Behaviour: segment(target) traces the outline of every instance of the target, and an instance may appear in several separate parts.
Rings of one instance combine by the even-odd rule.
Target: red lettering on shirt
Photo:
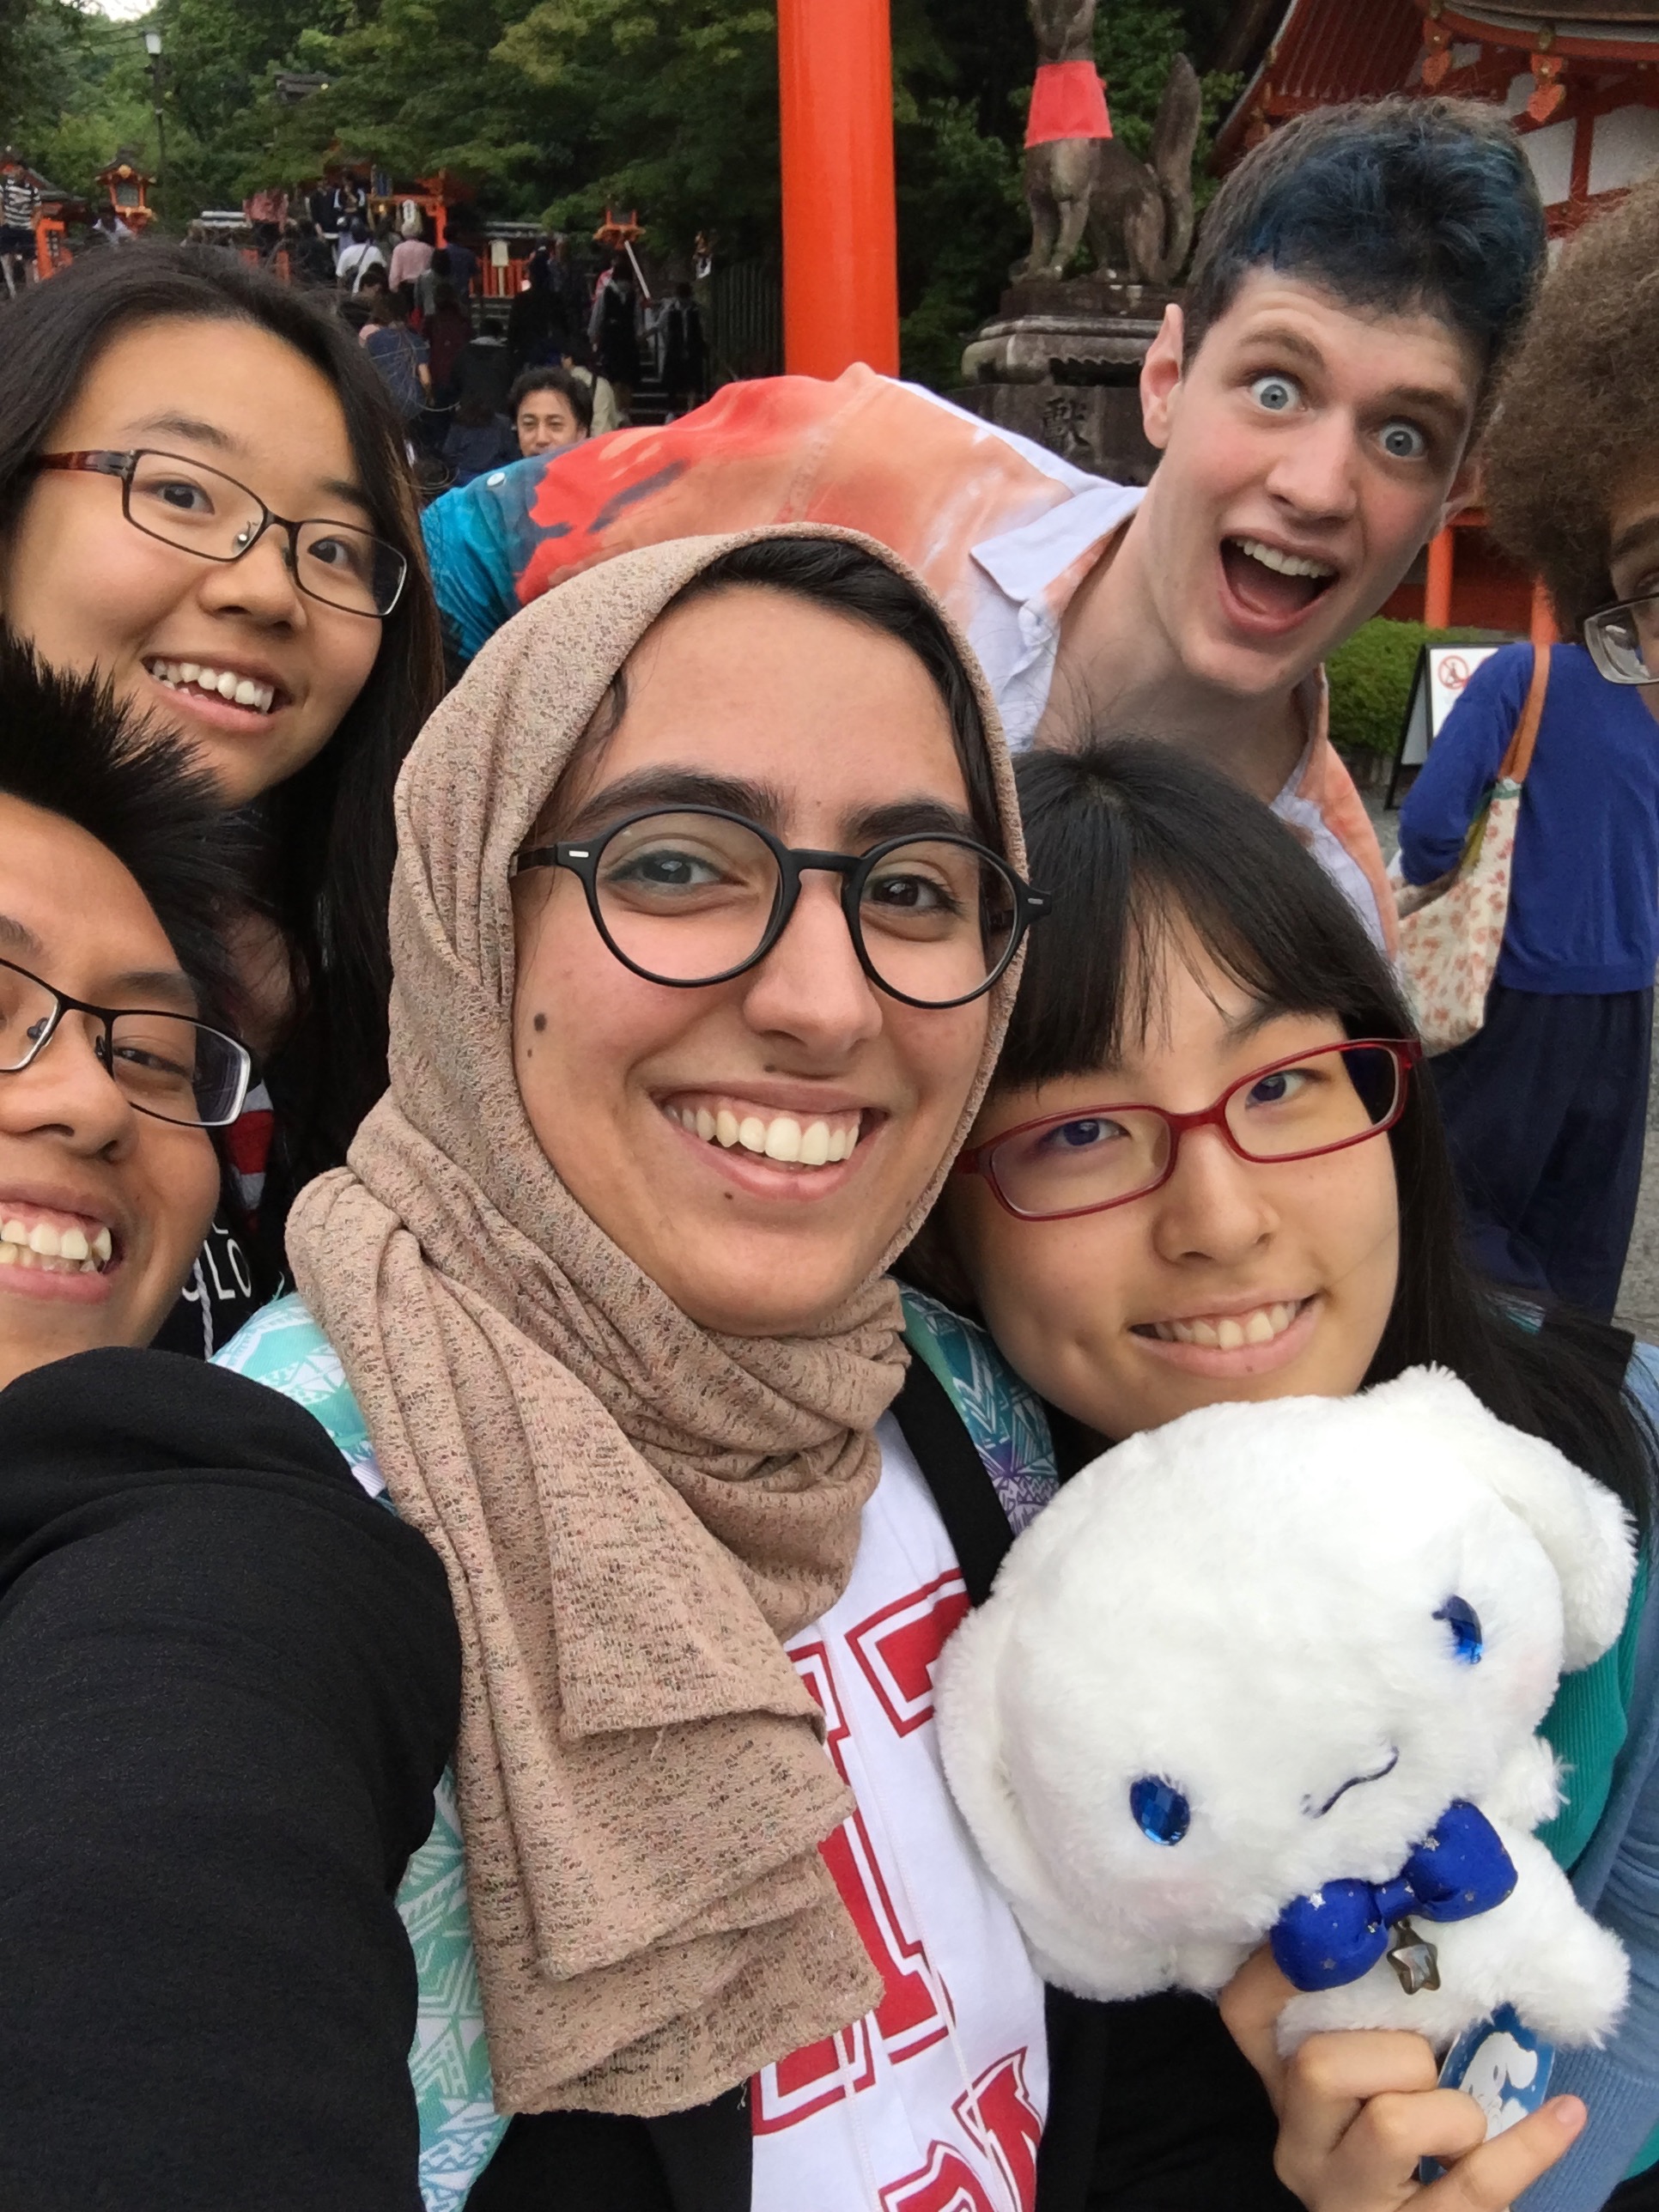
[[[820,1847],[841,1897],[884,1981],[884,1993],[873,2018],[886,2055],[896,2064],[933,2045],[949,2032],[922,1944],[903,1929],[860,1812],[856,1810]],[[871,2085],[875,2069],[866,2019],[787,2057],[758,2075],[752,2109],[754,2132],[769,2134]],[[848,1779],[842,1747],[849,1734],[825,1646],[816,1643],[793,1647],[790,1658],[826,1715],[826,1745],[843,1780]]]
[[[963,2157],[948,2146],[936,2142],[931,2146],[928,2164],[912,2175],[881,2191],[881,2212],[995,2212],[981,2185]]]
[[[932,1670],[951,1634],[970,1608],[961,1572],[952,1570],[926,1587],[885,1607],[848,1632],[848,1641],[879,1702],[899,1735],[908,1735],[933,1717]]]
[[[995,2162],[1008,2182],[1021,2212],[1034,2212],[1036,2187],[1036,2159],[1043,2124],[1028,2094],[1025,2076],[1025,2052],[1023,2049],[1001,2060],[978,2078],[972,2091],[956,2101],[953,2108],[965,2131]]]

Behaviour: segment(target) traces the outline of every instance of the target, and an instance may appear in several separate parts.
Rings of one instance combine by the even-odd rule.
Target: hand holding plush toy
[[[1619,1637],[1634,1571],[1633,1536],[1619,1501],[1547,1443],[1504,1425],[1449,1374],[1417,1369],[1358,1398],[1211,1407],[1129,1440],[1079,1474],[1010,1551],[989,1601],[961,1626],[939,1662],[936,1711],[951,1790],[1048,1978],[1085,1996],[1122,1999],[1172,1986],[1213,1993],[1265,1938],[1299,1990],[1279,2023],[1283,2051],[1328,2027],[1407,2027],[1441,2045],[1505,2002],[1536,2032],[1560,2044],[1599,2043],[1623,2008],[1628,1971],[1621,1946],[1584,1912],[1534,1830],[1559,1803],[1555,1759],[1537,1733],[1563,1671],[1588,1666]]]

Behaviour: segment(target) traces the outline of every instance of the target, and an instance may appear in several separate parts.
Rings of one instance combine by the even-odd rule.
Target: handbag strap
[[[1513,736],[1498,771],[1498,781],[1522,783],[1529,769],[1543,711],[1552,657],[1550,647],[1534,645],[1532,676],[1528,695]]]

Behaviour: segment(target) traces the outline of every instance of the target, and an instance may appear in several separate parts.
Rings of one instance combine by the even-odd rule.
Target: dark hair
[[[1053,912],[1033,932],[995,1085],[1021,1088],[1105,1066],[1158,1020],[1164,957],[1181,939],[1190,939],[1243,988],[1275,1011],[1334,1016],[1350,1036],[1409,1037],[1413,1025],[1389,967],[1343,896],[1292,834],[1259,800],[1164,743],[1115,738],[1070,753],[1032,752],[1016,763],[1031,876],[1053,897]],[[1553,1315],[1547,1328],[1529,1330],[1470,1271],[1459,1245],[1457,1199],[1431,1082],[1420,1071],[1412,1079],[1405,1114],[1389,1133],[1399,1196],[1401,1255],[1395,1302],[1366,1385],[1428,1363],[1455,1371],[1498,1419],[1549,1441],[1616,1492],[1647,1528],[1651,1523],[1656,1443],[1644,1415],[1608,1370],[1610,1334],[1601,1324]],[[948,1295],[951,1287],[927,1258],[938,1238],[905,1271]]]
[[[1484,102],[1401,95],[1315,109],[1293,118],[1253,150],[1230,174],[1206,214],[1184,301],[1185,343],[1189,360],[1252,271],[1264,266],[1319,286],[1352,307],[1393,312],[1427,309],[1473,343],[1482,362],[1482,398],[1524,319],[1547,251],[1544,212],[1521,141],[1503,112]]]
[[[95,676],[69,676],[46,668],[26,643],[0,627],[0,720],[6,733],[0,749],[0,794],[71,822],[107,849],[136,880],[194,988],[205,1018],[228,1020],[234,992],[219,926],[238,878],[224,843],[222,808],[216,786],[180,740],[137,722],[117,705],[109,684]]]
[[[452,264],[447,247],[439,247],[434,251],[430,266],[431,270],[436,279],[447,279],[451,276]]]
[[[507,415],[514,418],[526,397],[538,390],[556,390],[567,399],[584,434],[591,429],[592,413],[592,396],[588,388],[568,371],[559,366],[545,366],[524,369],[514,381],[507,396]]]
[[[374,530],[404,553],[410,571],[399,605],[383,624],[380,652],[367,683],[319,754],[246,811],[260,833],[262,861],[249,890],[253,903],[283,930],[291,952],[299,1018],[270,1073],[280,1088],[286,1173],[296,1182],[339,1162],[361,1117],[383,1089],[390,969],[386,918],[395,842],[391,791],[404,751],[442,690],[440,635],[399,426],[374,365],[340,319],[306,292],[224,253],[141,241],[115,255],[86,258],[0,310],[7,370],[0,386],[0,532],[12,524],[34,483],[30,465],[100,354],[119,335],[150,322],[189,319],[252,325],[285,343],[325,377],[338,398]]]
[[[1567,245],[1544,281],[1532,319],[1506,370],[1486,450],[1483,483],[1492,527],[1505,548],[1545,580],[1564,629],[1575,635],[1587,617],[1615,598],[1609,562],[1612,510],[1619,493],[1650,476],[1659,448],[1659,382],[1653,366],[1659,341],[1659,179],[1636,185],[1621,204],[1589,222]]]
[[[392,326],[406,319],[407,309],[399,290],[386,289],[380,292],[371,306],[369,319],[378,326]]]
[[[369,243],[370,233],[368,222],[362,214],[354,214],[349,221],[349,232],[350,241],[356,244]]]

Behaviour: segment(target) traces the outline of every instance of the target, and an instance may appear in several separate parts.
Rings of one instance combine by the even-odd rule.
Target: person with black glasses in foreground
[[[102,675],[123,707],[179,735],[243,828],[244,879],[228,930],[235,956],[237,1025],[261,1055],[260,1079],[226,1144],[234,1172],[223,1209],[161,1336],[167,1348],[203,1356],[225,1343],[278,1281],[286,1206],[301,1183],[342,1159],[359,1121],[386,1085],[386,901],[392,850],[391,791],[402,757],[441,685],[435,612],[426,580],[401,426],[374,366],[325,302],[224,254],[140,241],[118,255],[93,256],[3,309],[7,374],[0,397],[0,617],[55,668]]]
[[[421,1537],[369,1502],[311,1416],[218,1369],[144,1349],[174,1304],[220,1196],[216,1133],[235,1122],[251,1076],[250,1054],[224,1024],[228,967],[215,935],[216,908],[231,890],[214,787],[175,743],[135,732],[93,681],[50,677],[11,639],[0,644],[0,2203],[24,2212],[333,2207],[414,2212],[415,2112],[404,2060],[416,2021],[412,1965],[392,1891],[431,1822],[431,1793],[455,1727],[459,1659],[441,1569]]]

